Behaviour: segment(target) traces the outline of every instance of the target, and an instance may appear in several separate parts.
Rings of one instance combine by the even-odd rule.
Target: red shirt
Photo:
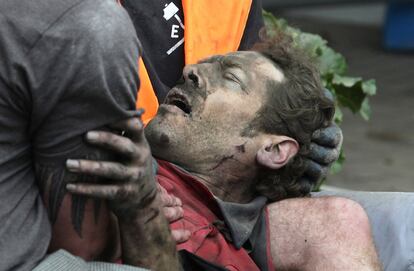
[[[183,218],[170,224],[172,229],[186,229],[190,230],[192,234],[189,240],[176,246],[178,250],[186,250],[210,262],[224,267],[229,270],[242,270],[251,271],[260,270],[259,268],[243,247],[237,248],[218,228],[222,223],[216,223],[224,220],[222,213],[216,199],[210,191],[202,184],[189,174],[169,163],[164,161],[159,161],[159,166],[157,176],[159,183],[170,193],[180,198],[183,202],[184,216]]]

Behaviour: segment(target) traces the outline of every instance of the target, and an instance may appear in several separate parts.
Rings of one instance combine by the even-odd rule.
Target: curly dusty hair
[[[272,61],[277,68],[283,71],[286,80],[281,82],[271,81],[267,82],[267,98],[265,103],[259,111],[256,117],[245,130],[245,134],[261,132],[288,136],[293,138],[299,143],[299,150],[295,157],[286,165],[282,169],[272,170],[265,168],[261,168],[255,187],[257,194],[266,196],[271,201],[277,201],[285,198],[305,196],[309,194],[315,183],[302,177],[305,171],[305,158],[309,150],[312,135],[315,130],[327,126],[332,120],[335,110],[334,103],[324,95],[324,91],[320,79],[320,75],[313,61],[303,52],[293,46],[291,38],[281,33],[270,39],[262,33],[262,41],[254,46],[252,50],[257,51]]]

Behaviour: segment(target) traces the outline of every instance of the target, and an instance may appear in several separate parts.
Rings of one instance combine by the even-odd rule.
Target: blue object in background
[[[406,2],[400,2],[396,3],[389,3],[386,18],[384,29],[384,44],[387,49],[410,50],[414,50],[414,3],[412,2],[404,3]]]

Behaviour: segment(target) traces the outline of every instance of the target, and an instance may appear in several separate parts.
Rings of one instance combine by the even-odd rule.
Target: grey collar
[[[233,243],[237,249],[240,249],[249,238],[250,237],[260,215],[263,208],[267,202],[267,198],[263,196],[259,196],[252,201],[246,204],[242,204],[230,202],[226,202],[216,198],[216,200],[224,218],[224,221],[230,232],[232,239]]]

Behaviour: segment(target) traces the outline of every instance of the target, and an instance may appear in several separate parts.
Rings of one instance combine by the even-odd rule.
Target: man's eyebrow
[[[220,62],[224,67],[235,68],[243,69],[243,64],[240,62],[234,59],[224,58],[223,57],[220,61]]]

